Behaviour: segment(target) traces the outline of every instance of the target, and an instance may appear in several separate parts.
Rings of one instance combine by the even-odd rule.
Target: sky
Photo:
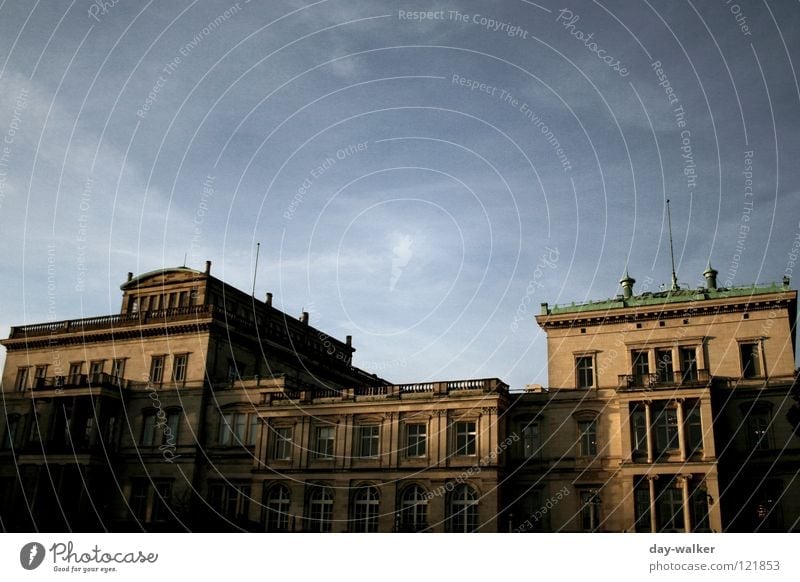
[[[0,254],[0,336],[7,337],[10,326],[119,312],[125,274],[182,265],[200,269],[211,259],[213,274],[246,291],[253,286],[256,245],[260,244],[255,293],[273,292],[276,305],[292,315],[310,311],[312,324],[335,337],[354,336],[355,364],[396,383],[498,376],[514,388],[547,383],[546,338],[535,322],[541,303],[562,304],[614,297],[627,264],[637,293],[669,284],[671,275],[666,200],[671,204],[676,269],[681,286],[697,287],[710,260],[724,286],[768,283],[793,274],[793,243],[800,235],[800,91],[795,64],[800,62],[800,6],[797,2],[509,1],[491,2],[320,1],[1,2],[0,6],[0,221],[4,252]]]

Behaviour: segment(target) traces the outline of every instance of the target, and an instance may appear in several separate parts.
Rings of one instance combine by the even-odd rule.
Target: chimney
[[[272,306],[272,303],[273,295],[271,292],[267,292],[266,295],[266,305],[270,307]]]
[[[133,273],[132,272],[128,272],[127,275],[127,281],[129,282],[131,281],[133,277]]]
[[[619,281],[623,289],[623,299],[630,299],[633,294],[633,286],[636,282],[628,273],[628,271],[626,267],[625,276]]]
[[[309,321],[309,313],[305,311],[303,311],[300,319],[302,323],[308,325]]]
[[[717,279],[718,271],[712,268],[710,262],[703,274],[706,281],[706,288],[709,290],[717,290]]]
[[[348,348],[352,347],[352,335],[347,335],[346,338],[346,345]]]
[[[205,273],[206,275],[210,275],[211,269],[211,265],[213,263],[209,260],[208,259],[205,263]]]
[[[784,275],[782,280],[783,286],[785,289],[789,289],[790,285],[790,277],[786,275]]]

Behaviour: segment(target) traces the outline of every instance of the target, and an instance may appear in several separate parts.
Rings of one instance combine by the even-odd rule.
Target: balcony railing
[[[664,371],[656,373],[619,375],[618,390],[650,390],[680,387],[688,387],[705,386],[710,382],[711,378],[708,369],[697,369],[699,370],[679,371],[670,372]]]
[[[107,387],[125,389],[130,388],[136,385],[141,384],[105,373],[97,373],[93,374],[76,374],[59,376],[35,378],[31,389],[35,391],[42,390],[55,390],[81,388],[94,388]]]
[[[119,314],[55,322],[42,323],[22,326],[13,326],[10,331],[9,339],[25,338],[105,329],[121,327],[136,326],[161,322],[172,322],[206,318],[213,314],[232,321],[237,322],[241,319],[213,305],[195,305],[161,310]]]

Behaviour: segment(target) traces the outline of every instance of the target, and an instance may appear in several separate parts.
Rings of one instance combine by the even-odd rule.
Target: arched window
[[[271,532],[285,532],[289,531],[290,494],[288,488],[283,485],[274,485],[267,490],[264,506],[266,531]]]
[[[421,531],[427,528],[427,518],[428,496],[422,487],[413,485],[406,488],[401,497],[400,519],[399,530],[406,532],[416,532]]]
[[[463,484],[456,487],[450,495],[448,505],[448,531],[456,533],[468,533],[476,531],[478,526],[478,500],[475,491],[468,485]]]
[[[368,486],[358,489],[353,497],[352,520],[352,530],[356,532],[377,532],[378,528],[379,493],[376,487]]]
[[[306,514],[306,531],[319,532],[330,532],[332,527],[333,492],[329,487],[313,486],[313,489],[309,496]]]

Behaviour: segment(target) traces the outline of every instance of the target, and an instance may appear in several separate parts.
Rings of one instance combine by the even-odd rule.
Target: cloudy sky
[[[0,220],[4,246],[0,259],[0,335],[12,325],[117,312],[125,273],[212,260],[214,274],[245,290],[251,288],[256,242],[262,243],[256,293],[270,291],[289,314],[311,311],[312,323],[335,336],[354,335],[356,364],[396,382],[498,376],[516,388],[547,381],[545,338],[533,319],[542,301],[557,304],[613,297],[627,261],[638,291],[657,289],[671,278],[664,201],[671,199],[679,281],[695,287],[709,258],[726,286],[777,281],[790,272],[789,254],[800,229],[800,93],[795,65],[800,62],[800,5],[796,2],[530,1],[410,3],[344,0],[245,2],[26,2],[10,0],[0,3]]]

